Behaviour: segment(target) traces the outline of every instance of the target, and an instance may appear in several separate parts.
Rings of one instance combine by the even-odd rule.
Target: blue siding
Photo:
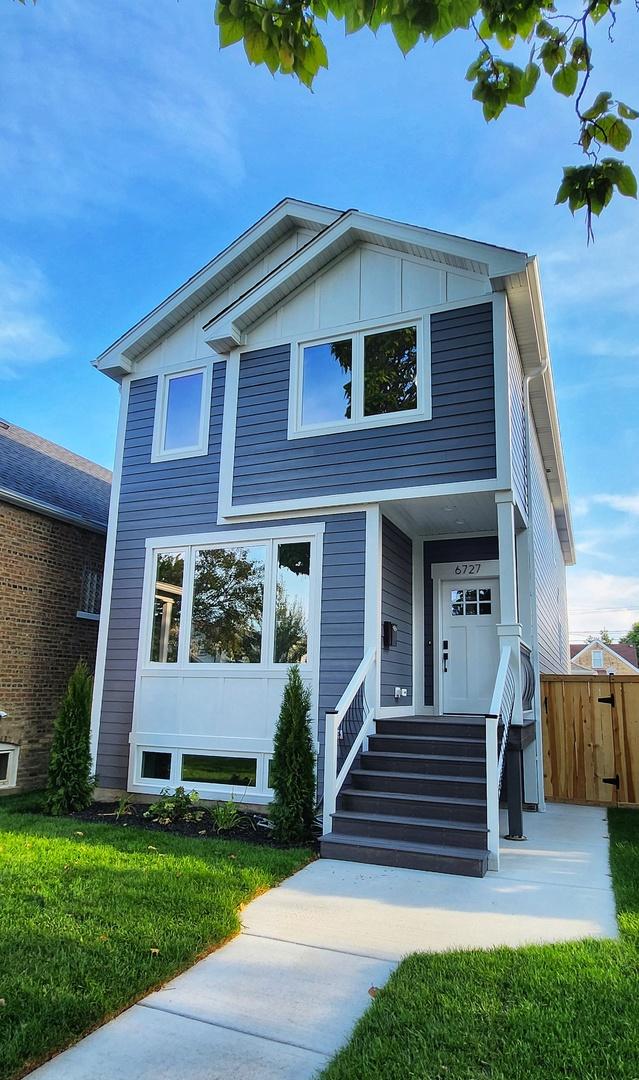
[[[508,315],[507,334],[509,401],[509,420],[510,424],[513,488],[521,506],[528,513],[528,493],[526,429],[524,398],[524,378],[521,360],[517,343],[510,318]]]
[[[122,788],[126,786],[142,596],[146,537],[160,535],[231,530],[237,525],[217,525],[217,501],[225,367],[220,361],[214,365],[208,455],[175,461],[150,462],[157,378],[136,379],[131,385],[124,453],[98,753],[97,770],[101,787]],[[325,525],[322,600],[322,628],[320,662],[320,717],[336,703],[363,654],[365,513],[352,514],[327,515]],[[290,524],[290,519],[274,521],[272,525]],[[304,520],[323,520],[316,515]],[[255,527],[264,527],[264,522],[256,522]],[[242,523],[243,530],[252,524]]]
[[[536,436],[532,448],[532,461],[530,495],[533,534],[534,582],[536,605],[536,624],[540,671],[549,674],[564,674],[570,671],[565,565],[558,535],[546,476]]]
[[[381,658],[381,706],[391,706],[397,704],[401,706],[411,705],[413,698],[412,651],[413,646],[412,631],[412,540],[386,518],[382,520],[382,621],[389,620],[397,625],[397,645],[386,650],[382,649]],[[395,685],[408,689],[408,696],[396,702],[394,696]]]
[[[233,489],[233,505],[302,498],[386,488],[487,479],[496,476],[492,306],[491,302],[431,315],[432,420],[382,428],[362,429],[288,441],[287,432],[290,354],[289,344],[243,354],[240,369]]]
[[[433,564],[447,562],[498,559],[498,541],[496,536],[484,537],[464,538],[436,541],[428,541],[424,543],[424,657],[425,705],[432,705],[434,701],[434,665],[435,661],[433,645],[434,639],[434,600],[431,570]]]

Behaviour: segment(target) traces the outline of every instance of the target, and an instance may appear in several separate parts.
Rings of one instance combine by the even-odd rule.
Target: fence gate
[[[542,675],[542,701],[544,776],[545,795],[548,799],[586,804],[631,806],[639,804],[639,676],[596,676],[586,675]]]

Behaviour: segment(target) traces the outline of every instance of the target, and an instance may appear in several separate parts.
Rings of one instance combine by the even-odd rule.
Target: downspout
[[[531,589],[531,620],[534,631],[531,642],[531,660],[535,674],[536,690],[533,700],[533,708],[535,720],[535,743],[537,786],[537,805],[540,812],[545,811],[544,783],[542,745],[541,683],[537,626],[537,607],[536,588]],[[540,365],[524,377],[523,391],[526,439],[526,458],[528,497],[528,558],[531,581],[535,582],[534,519],[532,508],[531,486],[532,468],[532,430],[530,396],[530,385],[536,378],[544,376],[549,366],[549,359],[546,355]]]

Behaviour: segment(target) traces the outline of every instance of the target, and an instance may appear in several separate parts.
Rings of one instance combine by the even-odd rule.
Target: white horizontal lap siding
[[[509,417],[511,433],[512,475],[515,493],[524,511],[528,514],[528,495],[525,406],[524,401],[524,378],[522,364],[511,318],[508,313],[507,322],[508,374],[509,390]]]
[[[490,479],[496,476],[492,316],[492,304],[485,303],[433,313],[431,320],[432,419],[369,429],[361,428],[305,438],[287,439],[290,351],[289,344],[243,353],[240,364],[232,503],[236,506],[324,496],[426,484]]]
[[[537,635],[541,673],[569,673],[570,668],[566,590],[566,574],[545,472],[536,435],[533,440],[530,494],[533,537]]]
[[[409,706],[413,703],[412,642],[412,540],[387,518],[382,519],[382,621],[389,620],[397,626],[397,645],[381,651],[381,706],[386,707],[395,705]],[[408,690],[407,697],[395,701],[394,690],[397,685]]]

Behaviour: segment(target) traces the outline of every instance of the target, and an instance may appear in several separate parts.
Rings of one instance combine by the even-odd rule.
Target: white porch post
[[[496,492],[499,557],[500,609],[500,620],[497,630],[501,648],[508,643],[512,648],[515,679],[515,700],[512,723],[520,726],[523,722],[520,646],[522,635],[522,628],[519,619],[519,611],[517,589],[517,575],[514,507],[513,494],[510,490]]]

